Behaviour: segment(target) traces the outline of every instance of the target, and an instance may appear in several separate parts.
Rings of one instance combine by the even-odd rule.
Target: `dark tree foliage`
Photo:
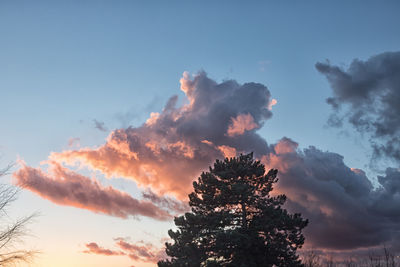
[[[217,160],[208,172],[203,172],[197,182],[193,182],[194,192],[189,195],[191,211],[182,216],[174,218],[178,230],[167,232],[175,243],[166,243],[166,253],[171,258],[158,262],[158,267],[171,266],[270,266],[289,267],[303,266],[295,250],[304,244],[304,237],[301,232],[308,222],[302,218],[300,214],[290,214],[282,207],[286,199],[286,195],[270,196],[273,186],[277,181],[277,170],[272,169],[265,175],[265,165],[253,159],[253,153],[222,161]]]

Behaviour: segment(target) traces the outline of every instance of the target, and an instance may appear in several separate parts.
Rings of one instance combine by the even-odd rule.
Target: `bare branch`
[[[3,224],[0,227],[0,250],[0,266],[10,266],[14,265],[19,262],[29,262],[38,251],[26,250],[14,250],[15,244],[22,242],[22,237],[27,235],[28,231],[26,225],[38,214],[32,214],[32,215],[21,218],[12,223],[7,225],[2,219]],[[12,202],[16,200],[19,189],[14,186],[6,184],[0,184],[0,217],[7,215],[6,209]],[[8,174],[10,170],[14,164],[10,164],[5,168],[0,170],[0,177]]]

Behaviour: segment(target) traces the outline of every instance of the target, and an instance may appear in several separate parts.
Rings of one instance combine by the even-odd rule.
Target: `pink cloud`
[[[118,237],[116,245],[121,249],[126,252],[129,257],[134,260],[138,261],[156,263],[161,260],[166,258],[167,256],[165,252],[164,248],[159,249],[161,248],[156,247],[151,244],[147,243],[146,244],[140,243],[136,244],[127,242],[125,239],[119,238]]]
[[[241,114],[236,117],[232,119],[232,123],[229,127],[227,131],[228,136],[233,137],[233,136],[242,135],[245,131],[249,131],[259,127],[257,123],[254,122],[254,118],[249,114]]]
[[[254,132],[249,132],[245,136],[227,136],[226,132],[233,122],[233,134],[243,131],[249,131],[273,114],[266,108],[270,100],[270,94],[267,88],[260,84],[252,83],[241,85],[233,81],[226,82],[219,84],[207,77],[205,73],[201,72],[192,78],[185,72],[181,81],[181,89],[185,94],[190,103],[177,108],[177,96],[171,97],[161,112],[157,113],[152,113],[148,121],[139,127],[131,127],[112,131],[104,144],[96,148],[81,148],[51,153],[48,160],[69,165],[79,164],[84,167],[99,171],[109,178],[114,177],[132,179],[142,188],[150,188],[155,193],[161,196],[165,194],[173,195],[181,200],[187,201],[187,194],[191,191],[193,180],[197,178],[199,174],[217,158],[235,155],[237,151],[245,151],[250,149],[259,155],[264,154],[268,151],[267,143]],[[228,110],[225,103],[230,103]],[[256,103],[253,98],[257,99]]]
[[[80,138],[76,137],[74,138],[70,138],[68,141],[68,147],[72,148],[72,147],[76,146],[74,147],[79,147],[80,145]]]
[[[97,245],[99,244],[92,242],[87,244],[86,243],[87,250],[83,251],[85,253],[92,254],[96,254],[109,256],[118,255],[126,255],[124,252],[120,251],[116,251],[108,249],[103,248]]]
[[[82,252],[86,253],[90,253],[109,256],[118,255],[124,255],[128,256],[131,260],[136,261],[150,263],[156,263],[161,260],[167,258],[164,248],[160,248],[153,245],[149,243],[145,243],[141,241],[136,243],[129,243],[126,239],[122,238],[116,238],[115,241],[116,241],[115,245],[120,249],[118,250],[114,250],[102,248],[98,244],[93,242],[85,245],[89,249]]]
[[[222,146],[218,146],[218,149],[223,153],[224,157],[230,158],[231,157],[235,157],[237,153],[236,149],[232,147],[223,145]]]
[[[267,109],[268,107],[268,110],[272,110],[272,107],[278,103],[276,99],[272,99],[268,105]]]
[[[129,178],[137,182],[140,187],[149,186],[159,193],[172,193],[181,199],[186,200],[187,194],[191,188],[191,183],[201,171],[204,165],[211,163],[213,157],[220,157],[220,150],[202,143],[191,145],[182,141],[170,142],[160,139],[152,139],[152,143],[149,142],[148,136],[141,136],[131,135],[131,132],[120,129],[113,132],[108,140],[106,144],[97,149],[89,149],[71,150],[58,153],[52,153],[49,159],[59,162],[63,162],[72,165],[78,162],[91,168],[91,169],[100,171],[108,177],[120,177]],[[132,137],[139,146],[139,150],[131,151],[128,143],[132,141]]]
[[[21,168],[12,175],[16,181],[17,185],[29,190],[54,203],[61,205],[71,206],[109,215],[124,218],[131,216],[144,216],[153,218],[159,220],[169,220],[173,217],[167,212],[148,201],[138,200],[123,192],[115,189],[110,186],[106,187],[102,186],[98,181],[79,174],[65,168],[58,163],[53,161],[48,161],[49,166],[48,173],[46,173],[40,169],[27,166],[23,164]]]

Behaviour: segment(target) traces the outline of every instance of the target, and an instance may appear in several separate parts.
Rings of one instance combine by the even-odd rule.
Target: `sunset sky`
[[[311,221],[305,232],[305,247],[340,256],[359,253],[385,245],[400,253],[400,27],[400,3],[396,1],[295,1],[285,3],[268,1],[34,1],[0,1],[0,123],[0,166],[16,162],[10,174],[1,179],[22,188],[18,198],[8,210],[10,219],[35,213],[40,213],[29,226],[29,234],[21,246],[42,251],[29,266],[41,267],[100,266],[153,266],[163,255],[162,250],[169,229],[174,227],[172,217],[186,211],[187,194],[192,191],[192,181],[216,159],[251,152],[269,168],[278,168],[280,180],[275,190],[288,196],[287,208],[293,212],[300,212]]]

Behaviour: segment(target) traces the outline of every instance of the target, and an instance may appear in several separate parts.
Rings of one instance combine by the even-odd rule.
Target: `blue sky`
[[[139,126],[148,118],[151,111],[160,112],[169,97],[177,93],[183,100],[184,95],[179,89],[179,80],[185,70],[194,74],[201,70],[206,71],[209,77],[219,82],[235,78],[239,83],[258,82],[266,85],[278,103],[273,109],[273,116],[258,133],[269,142],[275,142],[284,136],[290,137],[304,147],[312,146],[342,154],[350,167],[364,168],[369,162],[368,139],[360,139],[358,134],[346,127],[347,134],[341,134],[339,130],[325,127],[331,110],[324,100],[332,94],[328,82],[314,67],[315,63],[328,60],[333,64],[345,67],[355,58],[366,60],[372,55],[399,49],[400,4],[396,1],[293,1],[289,2],[255,1],[60,1],[1,1],[0,7],[0,89],[2,100],[0,107],[0,152],[3,165],[20,157],[30,165],[37,167],[51,152],[67,149],[69,138],[79,137],[82,147],[101,146],[111,130],[131,125]],[[15,204],[15,215],[28,213],[33,209],[43,213],[32,226],[35,238],[30,238],[28,244],[44,250],[42,266],[46,266],[55,253],[51,248],[56,235],[61,235],[69,255],[79,255],[79,262],[86,261],[88,267],[96,259],[79,253],[89,236],[81,237],[95,224],[93,236],[106,232],[98,241],[106,244],[126,232],[127,236],[135,235],[137,229],[145,231],[144,221],[122,220],[71,208],[57,206],[24,190]],[[100,177],[102,182],[136,194],[138,189],[133,183],[120,180],[108,180]],[[67,216],[89,224],[78,229],[66,221]],[[103,132],[94,128],[93,119],[104,122],[109,131]],[[167,230],[172,224],[162,223],[160,233]],[[121,225],[117,231],[109,226],[117,223]],[[139,233],[140,239],[152,238]],[[121,266],[130,262],[121,260]]]

